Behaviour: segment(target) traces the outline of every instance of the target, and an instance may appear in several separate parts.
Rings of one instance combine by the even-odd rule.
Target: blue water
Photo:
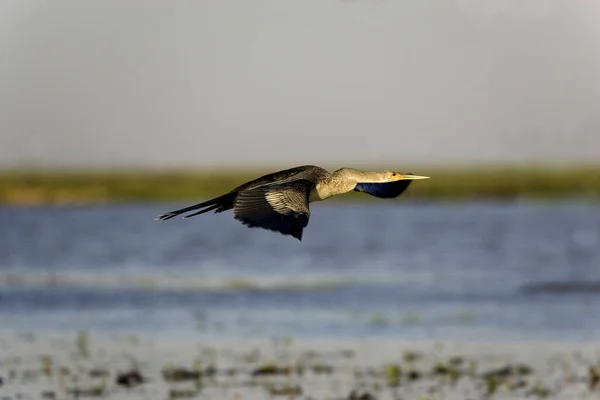
[[[229,214],[209,214],[187,220],[153,221],[155,215],[178,207],[182,204],[79,207],[0,208],[0,331],[68,331],[84,329],[95,331],[225,336],[364,337],[391,337],[403,339],[591,339],[600,337],[600,205],[571,202],[543,205],[495,202],[483,203],[442,203],[372,202],[360,204],[330,203],[315,204],[302,243],[269,231],[245,228]],[[531,290],[529,284],[560,283],[559,290]]]

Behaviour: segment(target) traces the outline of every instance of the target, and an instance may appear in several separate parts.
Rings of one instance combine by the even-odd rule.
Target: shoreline
[[[353,391],[367,393],[375,399],[413,399],[518,398],[597,399],[600,388],[600,341],[582,343],[562,341],[411,341],[391,339],[276,339],[260,338],[232,339],[166,338],[125,334],[69,333],[5,333],[0,334],[0,376],[3,380],[2,393],[7,395],[62,399],[72,398],[77,392],[81,397],[115,399],[217,398],[231,399],[295,398],[300,399],[350,399]]]
[[[255,168],[248,170],[221,169],[212,170],[162,171],[153,170],[91,171],[68,170],[58,171],[20,170],[0,170],[0,205],[28,206],[43,205],[83,205],[146,202],[150,203],[165,202],[183,202],[218,196],[242,183],[277,169]],[[465,201],[483,199],[517,199],[548,200],[574,198],[600,200],[600,166],[518,166],[438,167],[411,168],[421,174],[433,177],[425,183],[413,184],[401,199]],[[350,193],[332,201],[368,202],[368,196],[359,193]]]

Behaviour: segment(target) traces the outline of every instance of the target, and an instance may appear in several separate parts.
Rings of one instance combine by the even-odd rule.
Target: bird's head
[[[403,180],[412,180],[427,179],[430,177],[425,176],[421,176],[409,174],[402,174],[398,172],[392,171],[385,171],[384,174],[384,181],[391,182],[393,182]]]

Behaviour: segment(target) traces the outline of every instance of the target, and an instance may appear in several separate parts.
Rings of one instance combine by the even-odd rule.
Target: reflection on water
[[[600,332],[600,318],[595,318],[600,305],[600,292],[592,289],[600,282],[600,209],[599,205],[567,203],[540,206],[509,203],[411,204],[404,202],[373,202],[368,205],[338,204],[316,204],[302,242],[267,231],[247,228],[233,220],[230,214],[210,214],[189,220],[153,221],[155,215],[179,205],[63,208],[0,208],[0,330],[75,329],[233,335],[356,336],[391,336],[401,338],[592,338]]]

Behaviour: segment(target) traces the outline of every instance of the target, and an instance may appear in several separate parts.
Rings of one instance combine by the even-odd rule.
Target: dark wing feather
[[[235,199],[234,208],[234,217],[249,227],[258,227],[278,232],[284,235],[290,235],[301,241],[303,230],[309,222],[310,212],[308,203],[309,195],[314,183],[308,180],[301,179],[283,183],[266,185],[246,190],[242,190]]]
[[[325,171],[319,167],[311,165],[304,165],[264,175],[251,181],[245,183],[235,188],[230,192],[238,192],[247,189],[266,184],[272,183],[276,183],[287,179],[291,179],[295,176],[302,173],[312,169],[321,170]]]
[[[408,187],[411,184],[412,180],[399,180],[399,181],[384,183],[361,183],[357,184],[354,191],[367,193],[373,196],[380,198],[395,198],[401,195]]]
[[[233,208],[233,204],[236,197],[239,192],[247,189],[262,185],[276,183],[289,179],[293,179],[294,176],[310,170],[317,170],[327,172],[319,167],[311,165],[304,165],[271,173],[240,185],[229,192],[213,199],[187,207],[159,215],[154,219],[164,221],[186,212],[200,210],[185,217],[188,218],[208,212],[213,210],[217,213],[223,212]]]

